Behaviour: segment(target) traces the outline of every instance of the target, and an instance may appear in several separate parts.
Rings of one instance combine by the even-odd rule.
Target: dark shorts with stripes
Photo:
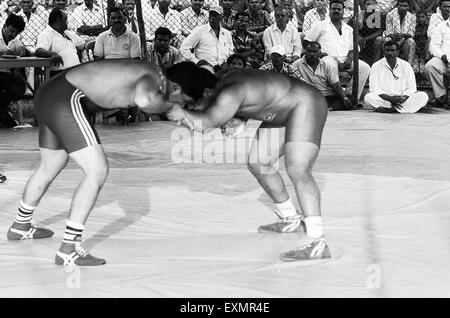
[[[98,136],[96,131],[88,119],[90,114],[96,111],[87,107],[85,101],[85,95],[66,80],[65,71],[46,83],[39,91],[35,99],[35,109],[39,125],[39,147],[48,149],[59,150],[64,150],[69,153],[100,143]]]

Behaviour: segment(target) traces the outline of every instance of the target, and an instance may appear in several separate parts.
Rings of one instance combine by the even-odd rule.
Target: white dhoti
[[[401,113],[415,113],[423,107],[428,103],[428,95],[424,92],[417,92],[411,95],[410,95],[408,99],[401,105],[403,109],[396,110]],[[375,93],[367,93],[365,96],[364,101],[369,105],[376,108],[382,107],[387,108],[391,108],[393,107],[391,103],[383,99]]]

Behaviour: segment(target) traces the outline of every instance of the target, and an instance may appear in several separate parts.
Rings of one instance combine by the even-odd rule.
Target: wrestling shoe
[[[305,242],[295,249],[281,254],[280,259],[284,261],[298,261],[307,260],[322,259],[331,258],[331,254],[325,238],[321,237],[322,238],[311,240],[313,241]]]
[[[306,232],[305,224],[301,215],[297,214],[296,216],[280,218],[277,222],[271,224],[265,225],[258,227],[258,232],[266,232],[285,233],[302,232]]]
[[[54,233],[54,232],[48,229],[36,227],[33,223],[28,230],[20,230],[13,227],[14,225],[8,230],[7,235],[7,239],[10,240],[15,240],[34,239],[38,239],[51,237]]]
[[[82,266],[95,266],[102,265],[106,264],[106,260],[94,257],[87,252],[82,246],[80,242],[72,244],[72,250],[68,253],[64,253],[60,250],[56,252],[55,260],[55,264],[59,265],[63,265],[66,267],[75,265]]]

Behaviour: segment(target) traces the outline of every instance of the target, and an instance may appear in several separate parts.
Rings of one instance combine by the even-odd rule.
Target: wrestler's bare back
[[[159,68],[145,61],[115,59],[117,60],[106,60],[83,64],[68,71],[65,78],[74,86],[79,89],[94,103],[104,108],[116,108],[136,105],[135,98],[135,90],[137,81],[147,74],[152,80],[154,93],[157,94],[163,80],[162,74]]]
[[[218,88],[218,97],[221,94],[228,94],[233,96],[240,105],[236,115],[245,118],[259,120],[276,125],[284,125],[288,120],[293,109],[297,107],[323,107],[321,106],[316,106],[309,102],[302,102],[307,98],[311,101],[310,97],[320,93],[318,90],[302,81],[269,71],[247,70],[232,72],[226,75]]]

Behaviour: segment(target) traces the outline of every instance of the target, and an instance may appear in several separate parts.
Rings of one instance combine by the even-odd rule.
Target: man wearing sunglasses
[[[366,103],[375,108],[377,112],[388,112],[415,113],[427,104],[428,100],[428,95],[424,92],[418,92],[415,79],[414,72],[410,64],[406,61],[398,58],[399,50],[398,44],[393,41],[387,41],[384,46],[384,58],[373,64],[370,74],[369,83],[369,92],[364,99]]]

